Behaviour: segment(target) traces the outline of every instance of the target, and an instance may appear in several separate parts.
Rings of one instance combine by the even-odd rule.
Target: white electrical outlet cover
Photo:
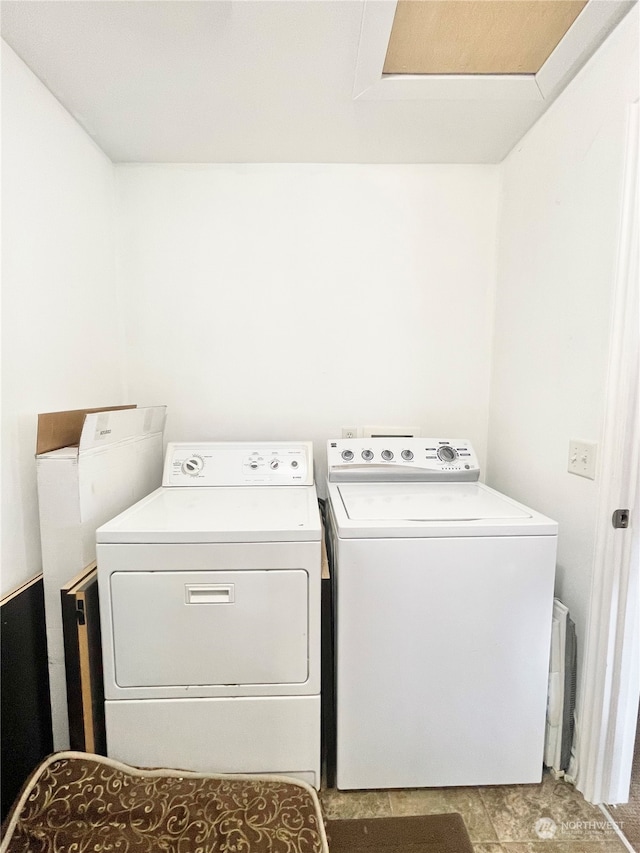
[[[359,427],[342,427],[341,433],[342,433],[341,437],[349,439],[350,438],[356,438],[361,436],[361,432]]]

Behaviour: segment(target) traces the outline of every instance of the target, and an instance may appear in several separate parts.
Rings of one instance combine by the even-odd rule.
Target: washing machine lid
[[[404,483],[357,483],[329,484],[329,492],[338,527],[338,535],[344,538],[506,535],[552,535],[557,533],[556,522],[480,483],[438,483],[408,482]]]
[[[315,486],[270,487],[266,486],[240,487],[186,488],[169,488],[161,487],[98,529],[96,533],[97,543],[190,543],[300,541],[320,540],[321,526]]]

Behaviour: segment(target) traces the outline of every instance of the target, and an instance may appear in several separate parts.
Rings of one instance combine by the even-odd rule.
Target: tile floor
[[[535,785],[341,792],[334,789],[322,789],[320,796],[326,818],[376,817],[459,812],[463,817],[476,853],[623,853],[627,850],[599,808],[588,804],[574,787],[546,773],[541,784]]]

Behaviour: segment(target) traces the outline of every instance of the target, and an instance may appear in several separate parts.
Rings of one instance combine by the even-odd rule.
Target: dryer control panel
[[[163,486],[189,487],[198,486],[202,487],[256,485],[313,485],[313,450],[311,442],[203,442],[199,443],[168,443],[163,476]]]
[[[327,452],[328,478],[329,482],[397,482],[416,481],[469,482],[478,480],[480,471],[476,455],[469,441],[465,439],[387,437],[383,438],[339,439],[328,442]]]

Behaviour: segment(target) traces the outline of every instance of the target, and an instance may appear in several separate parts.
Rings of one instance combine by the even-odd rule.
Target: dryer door
[[[121,687],[138,687],[208,685],[299,684],[308,679],[308,576],[305,570],[293,570],[116,572],[111,575],[113,639],[116,684]]]

